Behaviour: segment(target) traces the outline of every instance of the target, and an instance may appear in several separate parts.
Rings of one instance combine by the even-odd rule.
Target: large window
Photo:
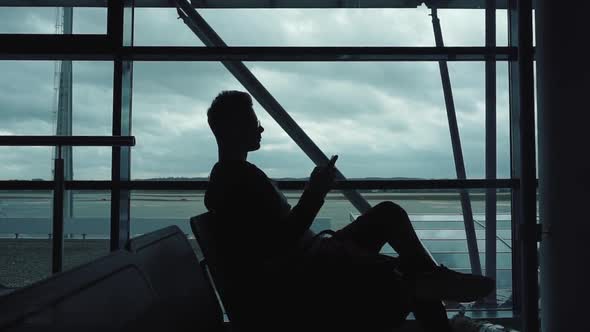
[[[484,9],[486,1],[478,1],[473,8],[455,8],[466,2],[442,2],[438,12],[424,5],[409,9],[406,1],[392,1],[391,8],[265,8],[266,1],[251,1],[245,10],[240,1],[227,1],[220,4],[195,3],[196,12],[185,10],[187,22],[200,13],[212,30],[198,22],[191,27],[207,37],[202,40],[181,20],[169,1],[137,1],[134,9],[111,1],[108,8],[92,1],[70,11],[48,1],[41,7],[1,7],[0,38],[5,41],[0,56],[0,135],[99,136],[134,136],[137,144],[131,148],[78,146],[61,150],[65,166],[64,233],[56,236],[65,243],[61,269],[71,267],[123,246],[124,239],[172,224],[179,225],[192,240],[188,219],[205,211],[203,196],[210,170],[217,159],[216,143],[205,118],[208,106],[219,91],[233,89],[253,91],[254,107],[265,130],[261,149],[249,158],[281,186],[291,205],[296,204],[307,177],[319,159],[309,147],[315,145],[326,155],[339,154],[338,169],[351,181],[340,181],[341,187],[353,184],[362,199],[373,205],[383,200],[394,200],[407,209],[421,239],[439,262],[462,271],[481,271],[496,277],[498,293],[485,303],[467,304],[468,309],[519,311],[520,284],[514,282],[522,272],[520,257],[523,244],[513,238],[523,207],[519,198],[531,190],[519,187],[519,179],[528,173],[530,165],[521,159],[520,146],[535,137],[522,136],[518,124],[521,103],[515,92],[532,77],[519,77],[514,36],[518,28],[516,13],[505,8]],[[52,232],[55,147],[2,146],[0,170],[0,227],[1,271],[14,262],[30,261],[30,267],[0,273],[0,284],[22,286],[50,274]],[[317,218],[314,229],[343,227],[361,213],[340,190],[333,190]],[[288,116],[307,136],[303,138],[292,125],[285,125]],[[230,47],[210,52],[209,46],[223,46],[221,40]],[[254,88],[250,74],[267,90]],[[316,7],[334,6],[331,1],[318,1]],[[435,38],[438,27],[439,18],[442,40]],[[0,6],[15,5],[14,1],[0,1]],[[391,248],[384,248],[385,254],[395,254]]]
[[[62,8],[56,7],[19,7],[15,8],[7,7],[3,7],[0,13],[0,33],[47,34],[63,34],[64,20],[63,12]],[[106,34],[107,30],[107,12],[106,8],[73,8],[71,16],[72,18],[71,33],[78,34]]]

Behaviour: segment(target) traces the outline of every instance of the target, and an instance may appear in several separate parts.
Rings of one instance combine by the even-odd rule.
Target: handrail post
[[[64,161],[62,157],[62,145],[56,145],[57,154],[54,163],[54,181],[53,204],[52,240],[52,273],[57,273],[61,271],[63,266],[63,247],[64,217],[63,213],[64,201]]]

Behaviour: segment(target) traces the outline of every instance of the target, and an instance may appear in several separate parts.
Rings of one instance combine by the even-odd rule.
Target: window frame
[[[54,0],[48,1],[0,0],[0,7],[60,7],[64,6],[87,7],[107,7],[107,33],[103,35],[68,35],[0,34],[0,60],[89,60],[114,62],[112,136],[130,136],[132,132],[132,90],[133,62],[138,61],[486,61],[486,179],[400,180],[343,180],[336,183],[335,189],[455,189],[488,188],[491,195],[496,189],[507,188],[512,190],[514,316],[520,317],[525,330],[534,330],[538,315],[537,262],[536,180],[533,77],[534,48],[532,42],[532,0],[456,0],[442,1],[438,8],[486,8],[486,46],[480,47],[185,47],[133,46],[133,12],[135,7],[172,7],[168,0]],[[103,189],[111,191],[111,250],[121,249],[130,235],[130,190],[164,190],[187,189],[204,190],[207,185],[207,181],[131,181],[130,150],[129,146],[112,146],[112,181],[65,181],[64,189],[89,190]],[[497,179],[495,172],[495,151],[496,64],[499,60],[509,62],[511,178]],[[338,7],[371,8],[400,7],[409,1],[390,1],[376,0],[354,1],[316,0],[312,2],[289,0],[259,0],[249,2],[249,8],[334,8]],[[495,10],[508,8],[509,40],[507,47],[497,47],[495,39],[496,33]],[[11,190],[54,190],[56,181],[0,181],[0,188]],[[196,8],[243,8],[243,1],[236,0],[194,3]],[[305,183],[301,181],[279,181],[280,189],[302,189]],[[496,227],[489,227],[490,236]]]

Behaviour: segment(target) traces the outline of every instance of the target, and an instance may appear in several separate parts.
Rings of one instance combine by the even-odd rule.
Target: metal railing
[[[0,136],[0,146],[52,146],[56,148],[56,156],[54,163],[53,196],[52,243],[52,272],[56,273],[61,271],[63,263],[64,209],[64,195],[65,191],[64,170],[64,161],[62,157],[62,147],[67,146],[108,146],[115,147],[135,145],[135,138],[132,136],[104,137],[106,136]]]

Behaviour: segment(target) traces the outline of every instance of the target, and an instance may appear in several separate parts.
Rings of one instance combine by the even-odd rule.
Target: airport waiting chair
[[[311,285],[316,291],[311,291],[314,295],[305,303],[288,304],[284,309],[289,312],[282,312],[276,317],[270,317],[279,312],[281,308],[274,308],[271,303],[272,312],[266,320],[264,314],[252,310],[252,304],[262,300],[259,298],[242,298],[236,295],[241,293],[232,291],[229,283],[224,277],[227,272],[223,267],[223,263],[217,249],[215,216],[210,211],[190,218],[191,228],[203,253],[205,264],[208,268],[231,324],[231,331],[273,331],[277,330],[288,331],[381,331],[375,321],[362,321],[375,315],[367,315],[358,318],[346,306],[347,301],[340,303],[334,303],[330,298],[329,293],[322,292],[321,285]],[[351,317],[341,317],[346,313],[351,313]],[[244,276],[252,271],[244,269]],[[254,314],[255,320],[248,316]]]
[[[190,218],[190,225],[196,240],[203,253],[204,259],[203,264],[209,271],[214,285],[220,297],[222,304],[225,309],[230,322],[232,331],[249,331],[243,322],[244,318],[240,317],[240,305],[236,299],[232,299],[226,282],[224,282],[223,273],[220,268],[218,260],[218,255],[215,250],[214,227],[213,213],[207,212],[206,213]]]
[[[264,312],[260,312],[254,304],[259,303],[263,298],[243,298],[240,291],[234,290],[224,277],[228,272],[223,269],[223,264],[216,249],[215,228],[214,217],[212,213],[208,212],[190,218],[190,225],[198,244],[202,251],[204,258],[203,263],[209,271],[212,279],[212,283],[216,289],[226,314],[230,321],[231,331],[245,332],[255,331],[259,332],[281,330],[286,331],[297,322],[292,321],[284,321],[277,316]],[[244,270],[244,278],[250,271]],[[305,317],[298,317],[298,320],[303,320]]]
[[[0,284],[0,296],[2,296],[10,293],[17,289],[18,288],[8,287],[2,284]]]
[[[48,278],[0,297],[0,330],[7,331],[116,331],[124,326],[132,319],[148,309],[157,297],[149,282],[137,265],[132,254],[121,250],[70,270],[53,275]]]
[[[200,264],[194,251],[185,235],[178,226],[173,225],[130,239],[125,248],[135,254],[139,265],[150,281],[158,297],[158,304],[153,309],[142,318],[147,326],[151,323],[153,315],[168,315],[170,321],[180,326],[185,326],[193,331],[223,331],[223,313],[214,291],[203,268]]]

